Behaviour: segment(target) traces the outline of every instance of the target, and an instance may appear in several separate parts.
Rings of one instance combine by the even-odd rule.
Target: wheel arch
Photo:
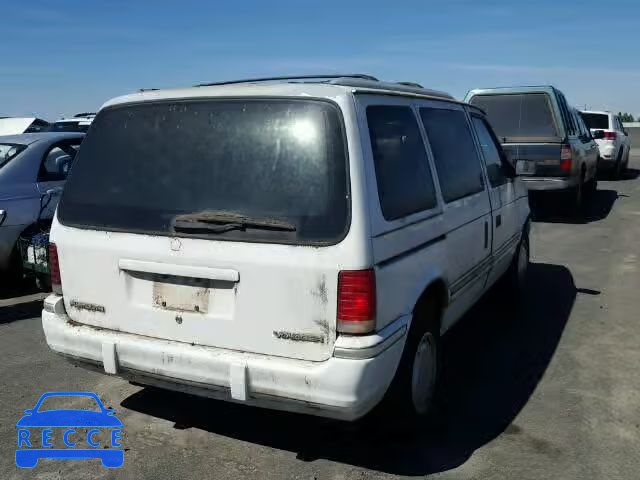
[[[421,286],[419,293],[415,296],[416,300],[412,310],[412,318],[410,328],[413,324],[414,320],[426,321],[427,319],[416,314],[429,299],[434,299],[436,303],[436,307],[438,312],[437,318],[438,328],[440,328],[444,311],[450,303],[450,293],[447,282],[442,275],[432,275]]]

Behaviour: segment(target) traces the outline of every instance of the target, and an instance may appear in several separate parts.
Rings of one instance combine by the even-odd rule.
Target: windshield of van
[[[25,145],[15,144],[4,144],[0,143],[0,169],[27,147]]]
[[[480,95],[475,96],[471,99],[470,103],[484,110],[496,134],[503,143],[519,139],[529,140],[554,138],[559,136],[550,104],[548,95],[544,93],[529,93],[525,94],[502,94]]]
[[[581,112],[580,114],[587,127],[590,129],[605,130],[609,130],[609,115],[606,114],[590,113]]]
[[[231,100],[198,100],[191,101],[161,101],[107,108],[96,116],[91,130],[83,143],[59,206],[59,220],[67,225],[108,230],[170,235],[283,243],[334,243],[345,235],[349,214],[346,155],[342,124],[338,109],[328,102],[308,100],[253,99]]]

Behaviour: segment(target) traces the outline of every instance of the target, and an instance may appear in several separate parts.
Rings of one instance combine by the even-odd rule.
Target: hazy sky
[[[444,90],[462,98],[470,88],[522,84],[553,84],[563,90],[571,102],[579,107],[628,111],[640,116],[640,48],[640,3],[636,0],[617,0],[614,7],[601,0],[564,1],[470,0],[356,2],[342,1],[172,1],[114,0],[104,1],[34,1],[3,3],[0,49],[0,116],[37,115],[49,120],[83,111],[93,111],[109,98],[141,88],[188,85],[201,82],[267,75],[350,72],[364,72],[389,80],[417,81],[427,87]]]

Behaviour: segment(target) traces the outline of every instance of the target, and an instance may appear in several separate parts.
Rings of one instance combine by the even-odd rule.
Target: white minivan
[[[144,91],[107,101],[95,118],[67,182],[51,232],[51,257],[54,294],[45,299],[42,321],[48,346],[76,362],[135,382],[253,405],[351,420],[362,417],[380,403],[414,417],[429,415],[438,383],[440,337],[500,278],[515,291],[522,287],[529,260],[529,210],[526,190],[515,176],[481,110],[415,84],[387,83],[365,75],[263,79],[204,85],[181,89]]]

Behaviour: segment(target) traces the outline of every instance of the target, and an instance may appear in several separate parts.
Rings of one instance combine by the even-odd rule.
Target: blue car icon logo
[[[100,459],[105,468],[120,468],[124,460],[124,452],[120,442],[123,423],[114,415],[114,410],[105,408],[97,395],[91,392],[71,391],[63,392],[49,392],[42,395],[34,408],[25,410],[26,415],[17,422],[18,432],[18,447],[15,452],[15,461],[17,466],[23,468],[34,468],[40,458],[65,459]],[[69,408],[48,410],[43,407],[43,403],[52,397],[62,397],[73,397],[64,399],[88,401],[95,400],[96,410]],[[54,436],[58,444],[62,440],[65,448],[54,448]],[[88,429],[86,436],[76,429]]]

